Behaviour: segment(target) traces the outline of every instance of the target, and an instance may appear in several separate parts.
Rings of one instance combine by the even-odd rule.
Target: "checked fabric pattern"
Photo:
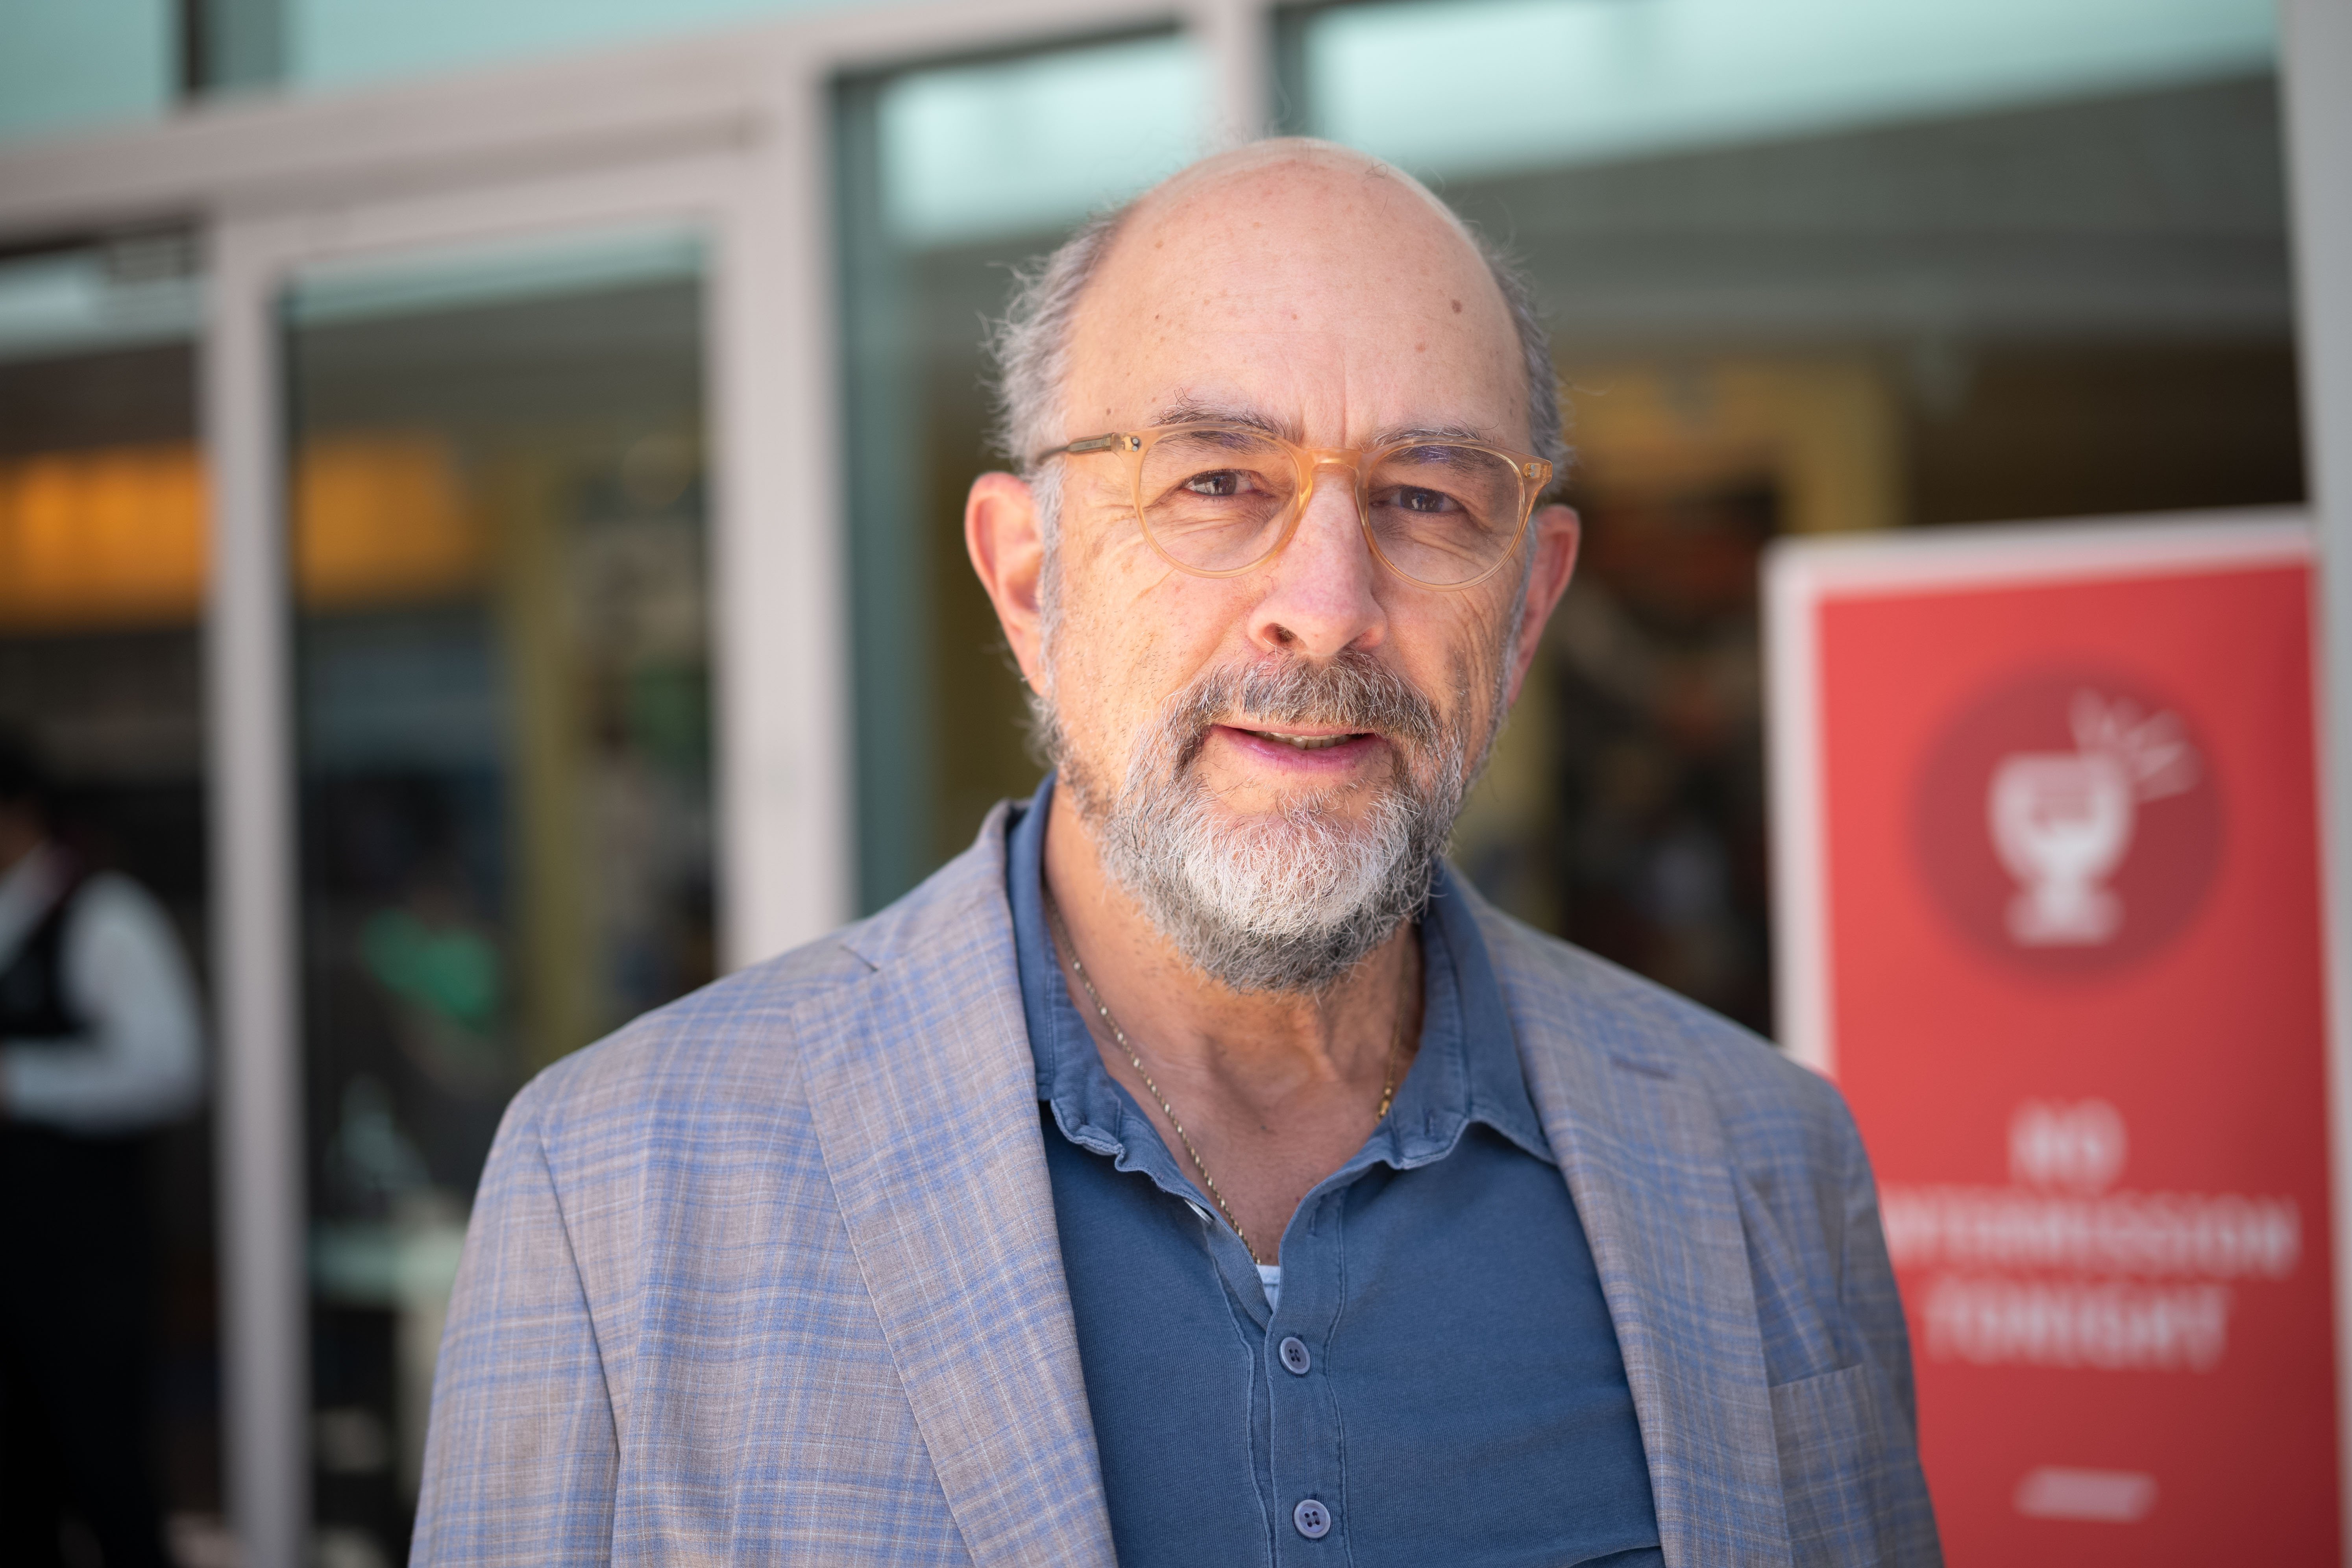
[[[541,1073],[509,1107],[482,1181],[439,1360],[414,1563],[836,1563],[1111,1564],[1110,1539],[1044,1160],[1005,890],[1003,810],[970,850],[888,910],[652,1014]],[[1741,1030],[1651,984],[1505,919],[1468,894],[1488,941],[1537,1106],[1590,1237],[1639,1414],[1666,1563],[1681,1567],[1939,1563],[1932,1513],[1917,1462],[1908,1347],[1864,1151],[1836,1091]]]

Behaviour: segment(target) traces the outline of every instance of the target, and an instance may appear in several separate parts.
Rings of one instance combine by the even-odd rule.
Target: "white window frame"
[[[2325,873],[2329,1021],[2328,1089],[2331,1143],[2339,1488],[2344,1561],[2352,1564],[2352,0],[2281,0],[2280,69],[2296,287],[2296,331],[2302,384],[2307,502],[2320,554],[2315,622],[2321,634]]]
[[[719,471],[711,543],[721,868],[758,867],[765,875],[721,877],[722,926],[740,945],[822,927],[851,870],[822,819],[839,804],[794,798],[793,783],[835,784],[823,738],[839,731],[838,679],[762,686],[739,675],[763,668],[830,669],[835,607],[832,532],[817,526],[744,529],[742,520],[793,516],[782,505],[791,444],[758,441],[743,416],[776,408],[781,355],[751,353],[741,281],[760,259],[749,221],[761,187],[757,165],[732,153],[707,151],[548,177],[259,216],[225,216],[213,224],[202,406],[215,529],[206,670],[222,1075],[216,1110],[225,1338],[235,1516],[255,1560],[297,1561],[309,1515],[306,1212],[289,577],[286,543],[282,297],[295,276],[311,267],[661,224],[689,227],[706,239],[705,361],[716,445],[750,457]],[[799,910],[773,896],[775,887],[821,889]]]

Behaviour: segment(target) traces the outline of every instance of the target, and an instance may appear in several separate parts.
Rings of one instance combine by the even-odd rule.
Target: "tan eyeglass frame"
[[[1360,448],[1315,448],[1298,445],[1253,426],[1212,421],[1181,423],[1092,437],[1039,453],[1033,461],[1037,466],[1054,458],[1117,451],[1128,458],[1130,466],[1130,508],[1148,543],[1171,568],[1203,578],[1231,578],[1253,572],[1281,552],[1294,535],[1322,468],[1346,468],[1354,473],[1359,526],[1373,556],[1397,576],[1423,587],[1449,592],[1471,588],[1489,578],[1514,556],[1525,533],[1536,501],[1552,476],[1552,465],[1540,458],[1476,442],[1421,437]],[[1212,431],[1243,435],[1276,445],[1288,455],[1301,481],[1274,542],[1259,556],[1243,566],[1210,571],[1178,560],[1156,538],[1145,516],[1142,479],[1146,456],[1158,441],[1169,436]],[[1434,583],[1404,571],[1383,552],[1370,525],[1369,475],[1381,458],[1395,451],[1442,445],[1483,452],[1507,461],[1519,479],[1521,492],[1516,531],[1495,563],[1475,577],[1454,583]]]

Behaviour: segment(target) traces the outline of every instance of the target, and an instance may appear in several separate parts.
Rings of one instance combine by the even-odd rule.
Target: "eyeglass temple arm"
[[[1141,447],[1141,438],[1118,433],[1110,433],[1070,443],[1063,447],[1049,449],[1037,455],[1032,462],[1041,463],[1054,457],[1063,455],[1078,455],[1111,449],[1123,446],[1132,448]]]

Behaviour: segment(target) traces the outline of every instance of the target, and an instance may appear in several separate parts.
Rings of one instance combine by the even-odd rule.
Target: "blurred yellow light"
[[[460,477],[447,442],[429,434],[396,434],[326,438],[306,446],[297,468],[295,569],[303,607],[341,609],[449,596],[479,584],[487,561],[481,533],[470,516]]]
[[[0,626],[26,629],[186,621],[195,611],[205,556],[205,524],[201,478],[194,450],[184,445],[49,454],[0,463]]]
[[[207,562],[206,494],[201,461],[193,445],[177,444],[44,454],[0,461],[0,630],[36,631],[186,624],[199,614]],[[479,585],[488,559],[449,444],[429,434],[392,433],[336,437],[309,444],[299,457],[294,486],[294,569],[304,608],[345,609],[448,597]]]

